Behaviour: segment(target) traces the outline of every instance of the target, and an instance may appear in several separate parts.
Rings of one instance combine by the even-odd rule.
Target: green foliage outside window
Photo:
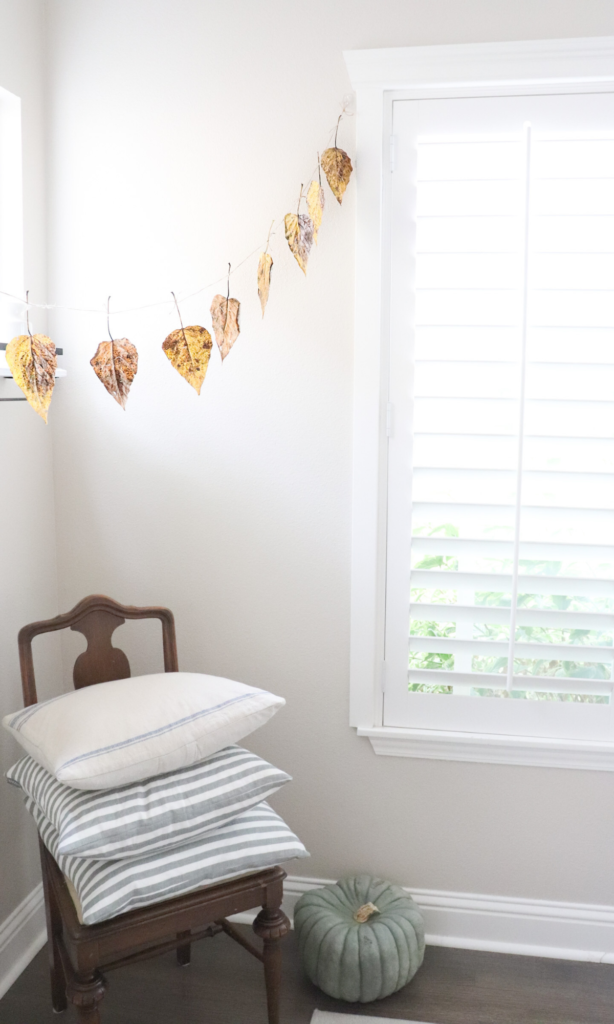
[[[538,658],[516,658],[513,675],[610,680],[610,664],[596,660],[600,656],[593,650],[587,650],[588,660],[580,660],[575,651],[575,660],[542,657]],[[516,640],[520,642],[580,646],[612,646],[612,633],[588,629],[517,625]],[[439,588],[412,588],[411,599],[413,606],[424,603],[450,605],[450,618],[446,622],[412,618],[410,632],[412,636],[453,637],[457,634],[453,607],[458,601],[458,590]],[[562,611],[611,611],[611,600],[572,596],[519,593],[517,608]],[[505,688],[473,687],[473,695],[535,700],[592,703],[609,703],[609,696],[582,693],[519,691],[508,692]],[[450,653],[409,651],[409,670],[454,670],[454,655]],[[520,571],[536,575],[572,577],[578,573],[577,564],[542,560],[520,560]],[[471,671],[507,676],[507,657],[473,655]],[[476,640],[509,642],[509,625],[494,623],[475,623],[473,636]],[[415,564],[415,569],[434,569],[453,572],[458,571],[458,559],[453,556],[428,554]],[[475,606],[510,608],[511,594],[495,591],[475,593]],[[442,684],[409,683],[409,691],[453,694],[453,686]],[[458,529],[450,524],[419,529],[421,535],[454,537],[459,535]],[[495,572],[511,572],[511,561],[497,558]],[[485,571],[492,567],[493,559],[486,559]]]

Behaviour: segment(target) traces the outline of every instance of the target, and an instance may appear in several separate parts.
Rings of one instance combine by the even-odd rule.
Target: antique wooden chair
[[[189,965],[192,941],[225,931],[264,965],[269,1024],[279,1024],[279,995],[281,968],[281,940],[289,931],[289,921],[281,909],[285,871],[277,866],[199,889],[188,894],[132,911],[92,926],[81,924],[65,879],[53,857],[40,842],[53,1008],[58,1013],[66,1009],[68,1000],[76,1007],[80,1024],[100,1024],[99,1005],[107,988],[104,972],[175,949],[179,965]],[[169,609],[125,607],[104,596],[96,595],[83,599],[72,611],[49,620],[33,623],[21,628],[18,640],[25,707],[37,703],[31,640],[39,634],[69,628],[83,633],[89,646],[76,660],[72,677],[76,688],[130,676],[130,665],[124,652],[111,645],[113,631],[128,619],[158,618],[162,622],[164,671],[178,671],[174,618]],[[228,916],[258,907],[262,907],[253,924],[254,932],[263,939],[262,952],[227,920]]]

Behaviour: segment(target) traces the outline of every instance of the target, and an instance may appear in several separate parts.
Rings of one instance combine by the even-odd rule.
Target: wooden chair
[[[57,1013],[66,1009],[68,1000],[76,1007],[80,1024],[101,1024],[99,1005],[107,988],[104,972],[175,949],[180,966],[189,964],[192,941],[224,931],[264,964],[269,1024],[279,1024],[279,995],[281,971],[281,940],[289,931],[289,921],[281,909],[285,871],[277,866],[210,886],[145,908],[129,912],[92,926],[81,925],[65,879],[53,857],[40,842],[53,1007]],[[169,609],[125,607],[104,596],[96,595],[83,599],[71,612],[21,628],[18,640],[25,707],[37,703],[31,641],[39,634],[71,627],[86,636],[88,647],[77,659],[72,673],[75,688],[130,676],[130,666],[125,653],[111,645],[113,631],[128,619],[158,618],[162,622],[164,671],[178,671],[174,618]],[[229,915],[261,907],[252,928],[263,941],[262,952],[226,919]]]

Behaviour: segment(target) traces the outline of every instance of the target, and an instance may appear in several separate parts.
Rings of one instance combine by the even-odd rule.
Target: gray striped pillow
[[[219,827],[274,793],[292,777],[239,746],[230,746],[194,765],[117,789],[92,791],[77,790],[60,782],[30,756],[23,758],[6,773],[8,781],[20,787],[36,804],[57,832],[58,853],[108,860],[142,856],[183,843]]]
[[[104,921],[131,910],[159,902],[235,876],[260,870],[294,858],[303,858],[309,855],[303,845],[278,815],[264,802],[243,813],[232,822],[197,839],[169,850],[145,857],[108,862],[58,854],[58,834],[33,801],[26,797],[26,805],[35,820],[43,841],[76,890],[81,906],[83,922],[89,925]]]

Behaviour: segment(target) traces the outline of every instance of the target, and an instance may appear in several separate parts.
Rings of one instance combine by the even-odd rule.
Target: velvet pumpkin
[[[295,907],[294,922],[304,967],[309,979],[327,994],[342,1001],[367,1003],[388,996],[408,983],[422,964],[424,953],[424,924],[419,908],[409,895],[396,885],[368,875],[362,875],[302,894]]]

